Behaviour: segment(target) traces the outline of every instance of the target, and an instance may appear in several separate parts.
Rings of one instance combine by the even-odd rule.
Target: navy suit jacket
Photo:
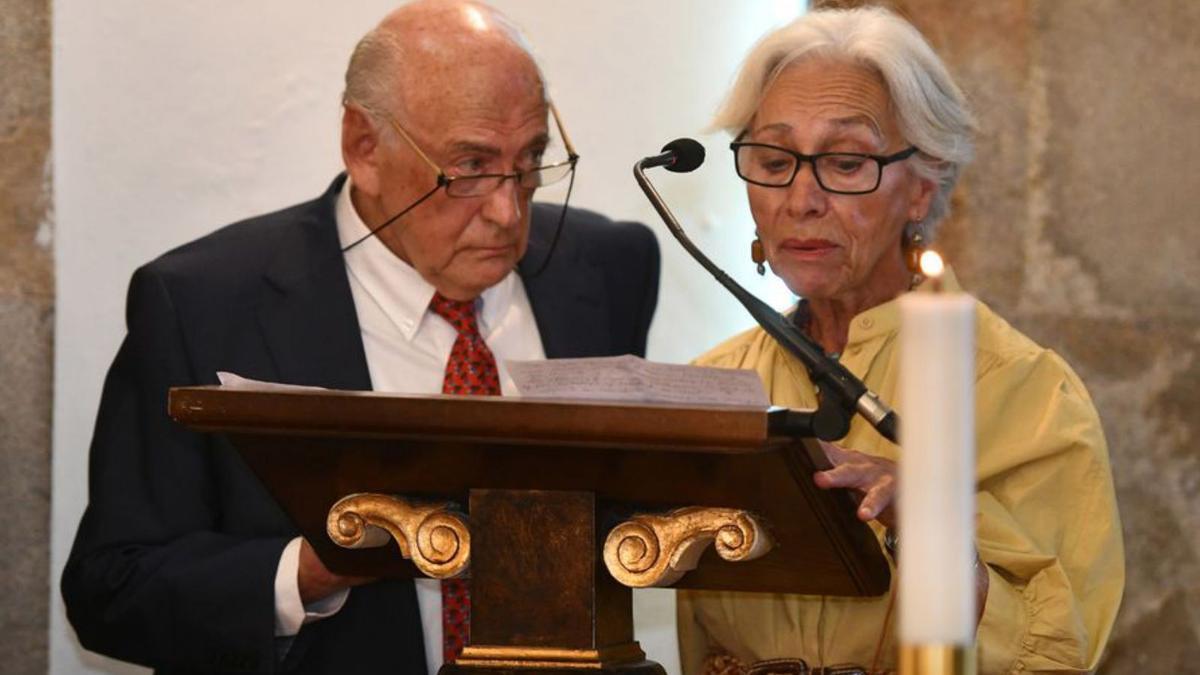
[[[345,179],[340,175],[321,198],[285,210],[237,223],[170,252],[134,272],[127,299],[127,333],[106,379],[90,453],[89,501],[61,582],[68,616],[85,648],[170,673],[426,673],[415,591],[410,580],[387,580],[354,589],[339,614],[303,627],[280,661],[274,636],[274,579],[282,549],[298,531],[223,437],[189,432],[166,415],[167,391],[174,386],[215,384],[218,369],[257,379],[352,390],[371,389],[360,329],[337,236],[334,201]],[[554,256],[541,276],[529,275],[544,259],[561,207],[534,204],[529,249],[520,268],[548,358],[643,354],[657,295],[660,254],[654,236],[643,224],[613,222],[595,213],[572,208]]]

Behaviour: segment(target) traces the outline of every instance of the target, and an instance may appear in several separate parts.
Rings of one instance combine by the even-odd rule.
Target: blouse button
[[[861,325],[863,329],[870,329],[873,327],[874,323],[873,319],[869,317],[861,319]]]

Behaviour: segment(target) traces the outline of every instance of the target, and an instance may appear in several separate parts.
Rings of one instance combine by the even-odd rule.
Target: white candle
[[[971,645],[974,640],[976,614],[974,526],[975,501],[974,352],[975,302],[967,294],[915,292],[901,297],[899,410],[902,415],[898,498],[900,639],[904,645]]]

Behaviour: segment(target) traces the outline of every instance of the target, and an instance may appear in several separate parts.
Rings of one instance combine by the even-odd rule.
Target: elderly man
[[[61,583],[69,617],[84,647],[166,672],[430,673],[466,639],[463,588],[339,577],[328,571],[225,440],[182,430],[165,416],[166,392],[173,386],[215,383],[218,370],[296,384],[415,393],[498,393],[510,387],[503,360],[643,353],[657,294],[658,249],[648,229],[573,210],[558,238],[560,209],[530,204],[535,188],[566,176],[575,162],[536,65],[513,27],[492,9],[471,2],[417,2],[393,13],[359,43],[348,68],[341,144],[346,171],[315,201],[233,225],[162,256],[134,273],[128,297],[128,334],[107,377],[91,452],[90,501]],[[474,366],[473,375],[460,376],[465,362]],[[567,147],[549,150],[556,135]]]

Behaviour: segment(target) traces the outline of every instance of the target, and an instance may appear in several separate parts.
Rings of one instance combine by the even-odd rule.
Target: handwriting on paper
[[[506,361],[506,366],[520,395],[527,398],[571,399],[767,408],[769,404],[761,379],[755,371],[703,367],[650,362],[635,356],[627,355],[616,357],[541,360],[537,361]]]

